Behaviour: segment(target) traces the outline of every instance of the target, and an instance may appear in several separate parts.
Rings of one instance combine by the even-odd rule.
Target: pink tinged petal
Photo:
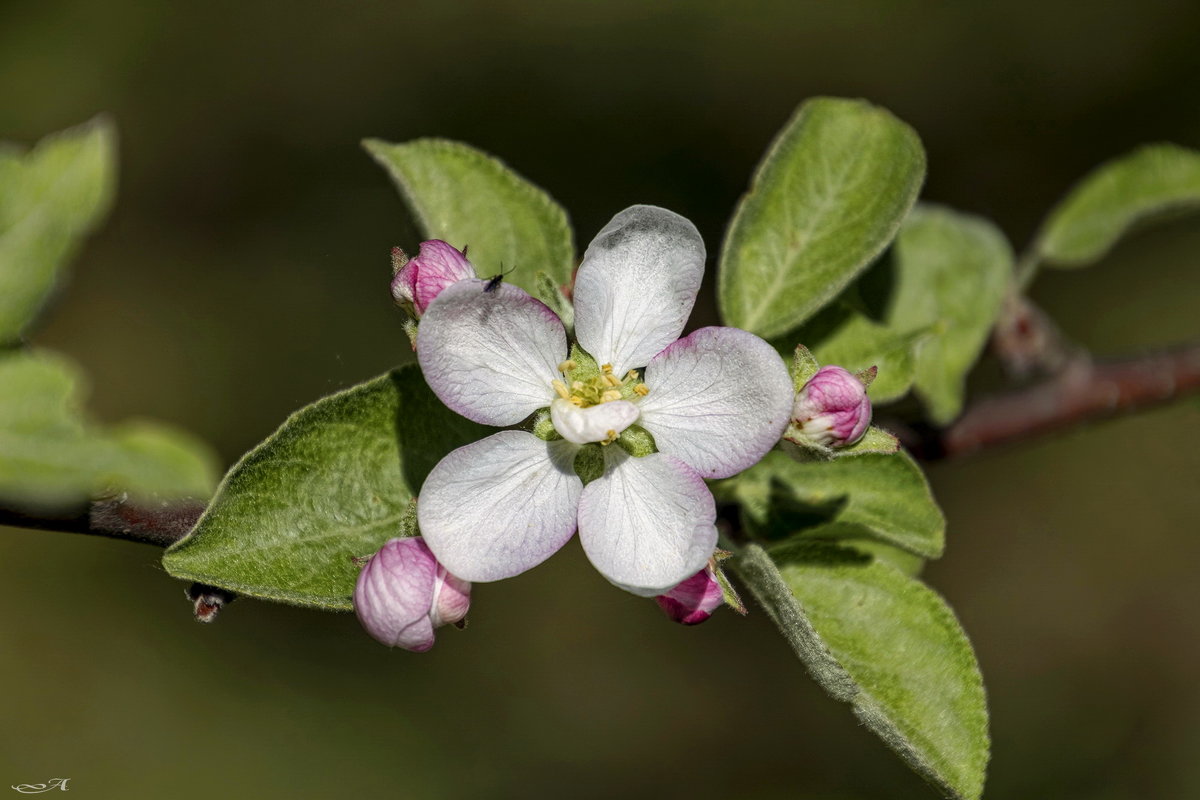
[[[710,565],[706,567],[665,594],[658,596],[654,599],[671,620],[686,625],[695,625],[708,619],[716,608],[723,604],[723,593]]]
[[[412,259],[394,275],[391,285],[391,293],[395,301],[401,304],[411,306],[415,309],[415,300],[417,268]]]
[[[473,266],[461,252],[446,242],[439,240],[430,240],[421,244],[417,257],[411,260],[405,269],[416,266],[416,272],[414,286],[414,301],[417,312],[423,314],[431,303],[445,288],[458,281],[477,278],[476,273]]]
[[[736,328],[710,327],[698,330],[667,347],[648,364],[643,379],[650,392],[641,402],[641,423],[653,436],[658,450],[676,457],[707,478],[727,478],[755,464],[778,442],[789,421],[792,408],[793,385],[784,362],[777,352],[761,338]]]
[[[840,366],[831,365],[820,368],[797,394],[792,411],[792,419],[806,438],[821,445],[837,448],[852,445],[864,435],[871,421],[872,409],[865,386],[859,378]]]
[[[419,324],[417,343],[418,360],[428,385],[449,408],[476,422],[498,426],[515,425],[537,409],[547,407],[555,395],[550,383],[559,375],[557,367],[567,356],[566,332],[559,318],[546,306],[513,285],[503,283],[486,292],[488,281],[473,279],[458,282],[446,288],[430,306]]]
[[[435,627],[459,622],[464,619],[469,609],[471,584],[449,573],[444,566],[440,566],[436,577],[430,614],[430,619]]]
[[[559,398],[553,401],[550,406],[552,423],[555,429],[564,439],[577,444],[584,444],[613,439],[636,421],[640,413],[638,406],[631,402],[623,400],[616,400],[584,408],[580,408],[567,400]]]
[[[576,277],[573,297],[576,314],[575,325],[579,344],[601,364],[611,363],[617,376],[632,368],[641,366],[680,335],[694,304],[703,276],[705,256],[704,242],[694,225],[682,216],[661,208],[641,204],[618,213],[597,235],[587,249]]]
[[[579,535],[586,554],[596,568],[611,582],[632,593],[649,597],[666,592],[705,566],[717,543],[715,500],[699,475],[682,462],[662,452],[636,459],[617,447],[607,447],[605,451],[605,473],[584,487],[579,506]]]
[[[430,616],[438,565],[433,555],[420,537],[390,540],[374,555],[360,573],[353,597],[354,608],[361,623],[372,637],[386,645],[421,652],[429,649],[434,644],[433,625]]]
[[[582,482],[572,468],[577,446],[561,440],[546,442],[524,431],[503,431],[451,452],[437,464],[423,485],[418,500],[418,525],[429,547],[448,571],[466,581],[492,581],[511,577],[536,566],[562,547],[574,533]]]

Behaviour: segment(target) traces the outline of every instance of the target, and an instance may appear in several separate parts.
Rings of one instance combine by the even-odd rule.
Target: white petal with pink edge
[[[725,478],[756,464],[780,439],[790,417],[794,387],[783,360],[771,346],[755,335],[735,328],[711,327],[700,329],[669,346],[650,361],[643,376],[650,393],[641,401],[641,425],[653,435],[658,451],[675,456],[707,478]]]
[[[578,271],[574,288],[575,326],[579,344],[601,364],[610,363],[619,377],[631,368],[641,367],[680,335],[694,304],[704,272],[705,246],[694,224],[678,214],[658,207],[641,205],[621,211],[599,232],[588,247]]]
[[[564,545],[574,533],[582,482],[572,468],[577,446],[563,440],[546,442],[524,431],[503,431],[448,453],[432,470],[421,489],[418,501],[418,524],[425,542],[446,570],[465,581],[493,581],[515,576],[541,563]]]
[[[427,384],[449,408],[476,422],[504,427],[521,421],[534,411],[548,406],[555,395],[550,383],[558,376],[557,366],[567,355],[566,332],[560,320],[550,309],[515,286],[503,283],[486,292],[488,281],[473,279],[456,282],[443,290],[425,312],[418,329],[417,354]]]
[[[701,478],[681,461],[661,452],[637,459],[615,446],[605,448],[605,474],[584,487],[579,507],[579,530],[582,546],[594,566],[612,583],[635,594],[648,597],[663,594],[704,567],[716,547],[715,504],[711,494]]]

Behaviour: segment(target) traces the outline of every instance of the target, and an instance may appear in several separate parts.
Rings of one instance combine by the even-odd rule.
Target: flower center
[[[551,384],[559,397],[551,403],[551,420],[556,431],[566,439],[578,444],[597,442],[603,445],[611,444],[639,415],[638,407],[627,398],[645,396],[649,390],[639,379],[637,372],[631,369],[621,380],[614,375],[610,363],[600,367],[600,372],[585,380],[573,380],[569,388],[563,380],[554,379]],[[577,369],[575,362],[569,360],[559,364],[559,370],[565,375]]]

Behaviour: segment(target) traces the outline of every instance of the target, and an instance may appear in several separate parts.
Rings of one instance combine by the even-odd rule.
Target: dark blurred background
[[[361,137],[451,136],[498,154],[569,209],[583,245],[614,212],[636,201],[665,205],[695,220],[715,254],[728,216],[766,144],[802,99],[817,94],[862,96],[887,107],[919,130],[930,157],[925,197],[992,217],[1022,247],[1043,213],[1085,170],[1146,140],[1200,146],[1200,6],[1193,2],[816,3],[614,2],[172,3],[9,0],[0,5],[0,138],[29,142],[106,110],[121,130],[121,181],[115,213],[74,264],[71,285],[34,339],[74,356],[93,376],[93,411],[105,421],[143,415],[174,421],[211,440],[227,464],[271,431],[294,408],[411,357],[390,297],[388,248],[419,241],[389,180],[358,147]],[[362,634],[353,618],[242,600],[202,628],[148,546],[8,528],[0,533],[0,786],[67,776],[83,798],[520,797],[925,798],[935,795],[814,684],[759,610],[744,620],[724,612],[697,629],[670,625],[652,604],[613,589],[589,568],[576,545],[521,579],[477,587],[469,631],[445,630],[430,655],[390,652]],[[1200,797],[1199,621],[1200,411],[1193,402],[930,470],[950,523],[948,555],[925,574],[955,607],[978,650],[994,716],[989,798]],[[1130,238],[1094,270],[1044,275],[1033,292],[1072,336],[1104,355],[1195,337],[1200,315],[1200,223],[1181,221]]]

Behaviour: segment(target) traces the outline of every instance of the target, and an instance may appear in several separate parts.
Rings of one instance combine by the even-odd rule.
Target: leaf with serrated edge
[[[910,127],[882,109],[860,100],[817,98],[805,102],[770,146],[735,214],[722,251],[718,279],[718,300],[725,323],[771,338],[795,328],[832,299],[888,245],[916,197],[925,173],[925,157],[919,138]]]
[[[960,413],[964,398],[966,376],[979,357],[997,317],[1012,278],[1013,255],[1008,241],[995,225],[985,219],[939,206],[918,204],[901,227],[895,246],[895,290],[887,317],[892,329],[924,333],[917,346],[913,389],[928,409],[931,420],[945,425]]]
[[[917,464],[906,454],[869,454],[826,461],[797,462],[781,451],[771,451],[764,459],[738,477],[735,491],[748,527],[791,534],[802,520],[805,537],[871,536],[926,558],[939,558],[944,548],[945,521]]]
[[[9,148],[0,164],[0,343],[16,341],[38,312],[58,281],[60,269],[79,244],[81,237],[95,227],[111,205],[116,179],[116,137],[114,127],[102,116],[86,124],[46,137],[31,151],[21,157]]]
[[[418,368],[411,365],[318,401],[296,412],[274,433],[230,470],[192,534],[165,552],[163,565],[172,576],[226,588],[244,595],[333,610],[348,610],[358,570],[351,558],[370,554],[397,533],[409,503],[436,462],[449,451],[482,437],[489,431],[448,410],[427,387]]]
[[[1069,268],[1085,266],[1103,257],[1126,232],[1138,223],[1158,216],[1200,209],[1200,152],[1168,143],[1141,146],[1131,153],[1103,164],[1089,174],[1051,211],[1035,243],[1034,252],[1039,259],[1054,267]]]
[[[973,650],[952,611],[934,591],[885,562],[841,548],[818,545],[774,553],[780,564],[759,546],[751,545],[741,550],[731,564],[806,666],[814,679],[834,698],[852,704],[855,715],[921,775],[950,797],[972,800],[981,797],[989,752],[988,720],[984,688]]]
[[[534,294],[539,270],[547,274],[555,286],[569,284],[575,257],[572,231],[565,211],[544,191],[522,178],[500,161],[463,143],[439,139],[420,139],[398,145],[371,139],[364,142],[365,149],[390,173],[426,238],[444,240],[458,248],[469,245],[469,256],[483,278],[504,272],[505,279]]]

